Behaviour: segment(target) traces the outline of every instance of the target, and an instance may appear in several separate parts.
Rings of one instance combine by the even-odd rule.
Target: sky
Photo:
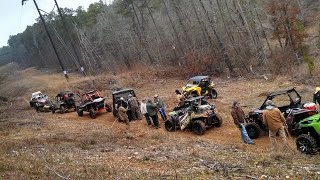
[[[35,19],[39,17],[39,15],[34,4],[32,0],[25,1],[23,7],[21,1],[22,0],[0,0],[0,47],[6,46],[10,35],[15,35],[24,31],[28,25],[33,25],[36,21]],[[86,10],[90,4],[100,1],[98,0],[56,0],[60,8],[69,7],[67,8],[77,9],[80,5]],[[46,12],[51,12],[54,6],[54,0],[36,0],[38,7],[42,10]],[[113,1],[111,0],[106,0],[107,4]],[[55,11],[57,10],[55,7]]]

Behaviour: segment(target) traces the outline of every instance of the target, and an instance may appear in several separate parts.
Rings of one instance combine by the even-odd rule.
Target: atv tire
[[[307,154],[312,154],[316,151],[317,145],[316,139],[311,136],[307,134],[301,134],[296,138],[296,142],[297,150],[302,153]]]
[[[83,110],[78,108],[76,109],[78,116],[82,117],[83,115]]]
[[[73,98],[72,97],[68,97],[65,101],[67,105],[71,106],[75,104],[75,102]]]
[[[205,124],[202,120],[197,120],[193,122],[192,125],[192,130],[195,134],[199,135],[203,135],[206,129]]]
[[[261,132],[261,130],[259,126],[257,124],[253,123],[249,123],[245,125],[245,129],[246,129],[248,135],[251,139],[255,139],[259,137]]]
[[[55,105],[52,105],[52,110],[51,108],[52,114],[55,114]]]
[[[105,105],[105,106],[107,112],[112,112],[112,107],[110,105],[106,104]]]
[[[60,113],[63,114],[65,113],[65,107],[64,106],[60,106]]]
[[[165,129],[170,132],[174,131],[175,129],[175,123],[171,117],[170,119],[165,121]]]
[[[197,97],[198,96],[197,91],[196,93],[195,91],[191,93],[191,97]]]
[[[92,118],[90,119],[95,119],[96,117],[96,111],[94,109],[90,109],[89,112],[89,116]]]
[[[216,114],[216,118],[218,121],[217,125],[216,123],[215,126],[216,127],[220,127],[222,125],[223,121],[222,117],[218,114]]]
[[[217,91],[215,89],[211,89],[210,91],[209,89],[209,94],[210,92],[209,97],[212,99],[217,99]]]

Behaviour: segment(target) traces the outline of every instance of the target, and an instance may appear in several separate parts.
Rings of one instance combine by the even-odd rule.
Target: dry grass
[[[100,114],[95,120],[91,120],[88,116],[78,117],[76,113],[59,114],[43,113],[37,113],[33,110],[28,108],[28,99],[31,92],[37,90],[41,90],[48,93],[51,97],[64,88],[85,90],[90,87],[90,81],[95,80],[96,86],[100,86],[108,98],[113,87],[117,86],[135,88],[139,98],[150,97],[157,93],[165,102],[168,110],[174,107],[175,89],[180,87],[184,84],[184,80],[159,78],[153,71],[147,70],[141,74],[137,72],[129,72],[116,75],[105,75],[77,79],[73,76],[68,84],[61,75],[41,73],[33,69],[18,71],[14,81],[9,83],[8,79],[14,77],[6,77],[7,89],[23,86],[27,89],[18,93],[11,93],[18,96],[11,106],[1,106],[0,130],[0,177],[4,179],[58,179],[58,175],[75,179],[217,179],[240,179],[263,178],[283,179],[287,176],[291,179],[319,179],[319,169],[320,161],[317,157],[310,161],[310,157],[295,153],[270,155],[269,150],[269,142],[267,137],[262,137],[256,140],[254,146],[243,145],[240,141],[239,132],[233,124],[230,115],[230,104],[236,99],[240,101],[247,111],[251,108],[256,107],[261,103],[262,95],[275,90],[296,86],[306,99],[313,92],[313,87],[298,83],[289,81],[284,77],[274,77],[267,81],[260,79],[253,79],[249,81],[244,79],[234,80],[214,79],[217,83],[218,99],[213,101],[224,120],[222,127],[208,130],[203,136],[197,136],[187,131],[178,131],[170,133],[165,130],[161,120],[162,129],[155,129],[147,126],[145,120],[132,122],[128,134],[123,123],[116,122],[110,113]],[[27,99],[25,104],[18,100]],[[1,94],[6,89],[0,88]],[[5,95],[12,99],[11,94]],[[27,79],[28,83],[23,84]]]

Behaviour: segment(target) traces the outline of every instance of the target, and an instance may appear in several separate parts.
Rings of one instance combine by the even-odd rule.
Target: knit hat
[[[267,100],[265,104],[267,105],[265,106],[274,106],[273,102],[271,100]]]
[[[234,108],[238,103],[238,101],[234,101],[233,104]]]
[[[272,101],[271,100],[267,100],[265,104],[266,104],[266,109],[270,109],[269,110],[274,108],[274,105]]]

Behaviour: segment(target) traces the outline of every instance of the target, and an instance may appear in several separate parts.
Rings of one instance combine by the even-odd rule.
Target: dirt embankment
[[[221,127],[208,130],[203,136],[196,136],[191,132],[185,131],[167,132],[161,122],[162,129],[155,129],[147,126],[145,120],[131,122],[129,133],[125,133],[125,124],[116,122],[111,113],[103,113],[93,120],[86,114],[82,118],[73,112],[65,114],[38,113],[28,107],[28,99],[31,92],[39,90],[47,93],[51,97],[61,90],[66,89],[76,90],[89,89],[93,87],[92,79],[96,87],[102,90],[109,101],[112,89],[118,87],[134,87],[139,98],[151,97],[156,93],[165,101],[167,112],[175,106],[175,97],[174,90],[181,87],[186,81],[177,79],[164,79],[149,75],[133,73],[121,74],[117,76],[102,75],[98,77],[90,77],[84,78],[72,76],[70,82],[66,82],[60,74],[48,75],[31,69],[22,71],[18,71],[1,79],[5,87],[0,86],[0,94],[7,99],[1,100],[0,107],[0,177],[4,179],[49,179],[58,178],[83,179],[228,179],[317,179],[320,175],[320,160],[319,155],[312,156],[305,156],[295,152],[270,154],[269,150],[270,146],[268,138],[264,136],[255,140],[255,145],[246,145],[241,143],[238,129],[234,125],[231,119],[230,112],[231,103],[235,100],[239,100],[246,111],[258,106],[263,100],[264,93],[295,86],[301,93],[305,102],[311,99],[313,88],[302,84],[292,83],[282,76],[271,80],[258,79],[250,80],[242,79],[232,80],[214,79],[217,83],[218,99],[212,101],[216,106],[224,121]],[[294,150],[293,139],[290,137],[290,144]]]

